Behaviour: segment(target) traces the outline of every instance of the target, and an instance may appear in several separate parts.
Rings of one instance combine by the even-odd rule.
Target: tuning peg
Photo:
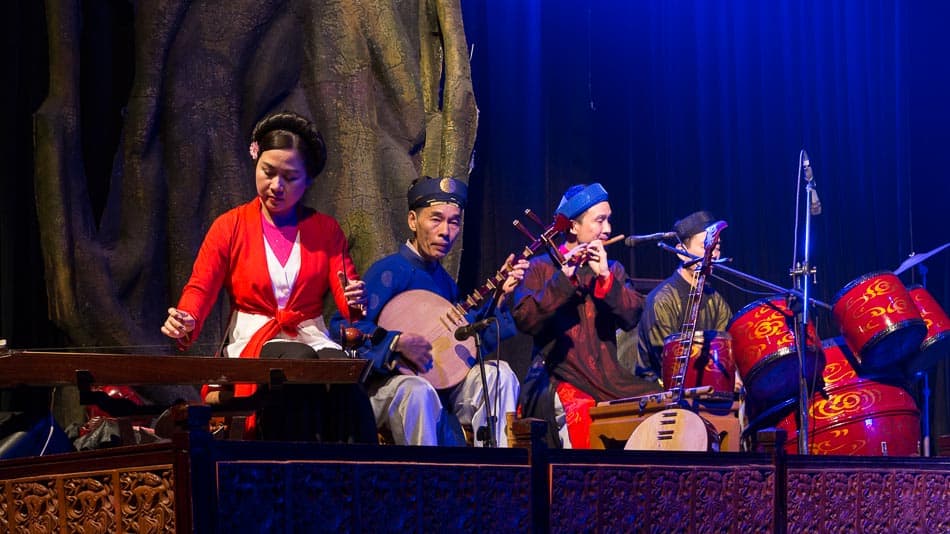
[[[523,233],[527,238],[533,242],[537,240],[537,237],[532,234],[519,220],[515,219],[512,223],[514,227]]]
[[[535,223],[543,228],[546,226],[542,220],[529,208],[524,210],[524,214],[529,218]]]

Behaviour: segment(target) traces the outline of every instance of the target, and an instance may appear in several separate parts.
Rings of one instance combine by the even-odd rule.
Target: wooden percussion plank
[[[132,385],[230,383],[269,383],[274,377],[285,383],[358,383],[370,364],[366,359],[260,359],[187,356],[36,352],[28,351],[10,351],[0,355],[0,387],[29,386],[51,386],[76,384],[79,376],[99,384]]]

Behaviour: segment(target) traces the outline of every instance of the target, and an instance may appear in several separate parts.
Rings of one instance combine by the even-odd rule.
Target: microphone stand
[[[810,278],[814,277],[816,270],[810,263],[811,235],[811,220],[814,210],[810,207],[806,210],[805,219],[803,254],[803,261],[798,263],[797,252],[793,260],[794,265],[789,274],[793,278],[795,289],[801,291],[803,301],[801,306],[788,306],[794,312],[794,320],[796,344],[799,366],[799,415],[798,450],[799,455],[809,455],[808,444],[808,405],[810,400],[808,394],[808,380],[805,374],[805,355],[807,344],[807,328],[810,308],[809,303],[811,288]],[[807,155],[803,149],[800,154],[798,169],[798,180],[800,185],[802,169],[805,171],[805,199],[815,197],[814,180]],[[796,200],[796,222],[798,217],[798,204]]]
[[[476,331],[474,336],[476,347],[476,356],[479,367],[483,392],[483,401],[485,405],[487,419],[488,439],[488,446],[491,448],[497,448],[497,438],[495,435],[495,425],[497,418],[497,414],[494,414],[492,409],[493,401],[487,379],[484,357],[481,340],[481,333]],[[492,316],[502,295],[501,286],[492,293],[491,299],[483,314],[476,316],[486,319]],[[479,439],[481,433],[479,429],[474,429],[475,433],[475,439]],[[496,377],[496,385],[500,379],[500,375]],[[495,321],[496,329],[499,328],[497,320]],[[500,351],[500,346],[495,348]]]
[[[931,453],[931,443],[930,404],[931,392],[929,382],[929,369],[924,369],[916,373],[916,377],[919,381],[919,388],[921,399],[920,405],[921,409],[921,453],[923,457],[930,457]],[[921,276],[922,285],[926,290],[927,284],[927,276],[928,268],[922,263],[918,263],[917,269]]]
[[[492,412],[492,403],[489,394],[490,390],[488,384],[486,373],[485,364],[481,341],[481,334],[476,332],[474,336],[476,347],[476,355],[480,372],[483,391],[483,400],[486,412],[488,436],[488,446],[491,448],[497,448],[497,440],[495,434],[495,416]],[[475,439],[480,439],[481,432],[480,429],[475,429]],[[496,375],[496,382],[501,378]]]

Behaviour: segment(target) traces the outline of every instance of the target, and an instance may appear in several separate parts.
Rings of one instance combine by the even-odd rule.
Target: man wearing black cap
[[[358,351],[360,355],[372,361],[374,373],[369,380],[368,388],[377,426],[390,431],[397,445],[461,445],[448,422],[453,415],[464,425],[470,425],[476,431],[488,423],[485,394],[478,365],[473,366],[459,385],[439,392],[422,377],[397,371],[397,366],[427,372],[433,365],[432,344],[418,332],[379,329],[376,324],[384,307],[398,295],[411,290],[431,291],[453,304],[460,298],[456,283],[439,262],[449,253],[460,232],[467,193],[467,184],[452,178],[423,178],[413,182],[408,192],[408,225],[412,235],[398,252],[375,262],[365,273],[367,307],[364,318],[354,324],[370,338]],[[499,446],[507,446],[504,414],[515,410],[520,387],[517,377],[505,361],[493,361],[485,365],[491,410],[495,415],[494,434]],[[517,333],[505,299],[523,276],[528,263],[523,260],[513,265],[501,288],[503,296],[493,312],[495,320],[482,335],[486,354],[492,352],[498,335],[505,338]],[[342,320],[338,312],[331,321],[331,332],[337,335]],[[466,318],[470,322],[486,310],[476,309]],[[413,311],[420,314],[435,312],[423,308]],[[476,438],[476,446],[484,443]]]
[[[659,380],[662,370],[662,356],[665,338],[681,330],[684,322],[685,304],[694,282],[695,270],[686,267],[681,263],[674,273],[651,291],[647,297],[644,313],[638,328],[638,359],[636,373],[640,376],[653,381]],[[675,222],[673,229],[679,241],[676,248],[700,257],[704,256],[704,241],[706,228],[717,220],[707,211],[697,211]],[[713,330],[724,331],[732,315],[731,309],[720,294],[709,285],[705,284],[696,322],[696,331]],[[713,259],[719,258],[718,246],[713,252]],[[688,260],[688,256],[678,256],[684,262]]]
[[[537,256],[532,259],[523,281],[515,290],[513,315],[520,330],[532,336],[534,341],[534,361],[524,384],[521,406],[523,416],[543,418],[549,422],[548,442],[550,446],[589,448],[590,408],[597,402],[641,395],[660,390],[654,383],[645,381],[620,366],[617,360],[616,329],[628,331],[635,327],[642,311],[643,297],[632,288],[621,263],[608,260],[603,243],[611,232],[610,219],[611,211],[607,193],[599,183],[572,187],[566,192],[556,211],[571,220],[571,225],[561,250],[566,262],[559,266],[547,256]]]

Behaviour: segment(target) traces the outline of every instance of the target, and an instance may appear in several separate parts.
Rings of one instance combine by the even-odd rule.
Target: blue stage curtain
[[[774,1],[493,1],[463,2],[477,100],[481,113],[472,182],[473,203],[467,216],[462,278],[472,283],[494,269],[508,251],[518,250],[525,241],[509,224],[529,207],[550,218],[562,192],[572,183],[600,181],[611,193],[614,233],[634,234],[669,230],[674,220],[697,209],[709,209],[731,225],[723,234],[723,254],[734,258],[733,267],[787,287],[796,239],[801,257],[803,227],[795,228],[798,151],[808,150],[823,211],[813,219],[811,263],[819,270],[813,296],[830,303],[845,283],[873,271],[896,268],[911,252],[922,253],[950,240],[945,207],[950,195],[946,125],[950,116],[946,31],[938,21],[947,20],[948,7],[893,1],[778,0]],[[675,266],[671,255],[647,245],[628,250],[619,245],[609,251],[637,277],[664,278]],[[928,289],[950,309],[950,252],[929,259]],[[936,380],[936,433],[950,433],[944,364]],[[758,297],[714,281],[735,310]],[[837,335],[838,327],[827,312],[815,313],[823,338]],[[901,275],[906,284],[923,282],[917,270]]]

